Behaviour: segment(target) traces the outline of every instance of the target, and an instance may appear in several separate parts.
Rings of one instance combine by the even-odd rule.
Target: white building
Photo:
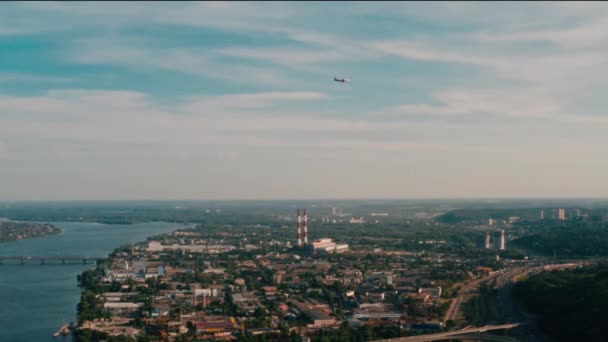
[[[328,238],[323,238],[321,239],[317,239],[312,241],[310,245],[313,253],[342,253],[348,251],[348,244],[336,244],[332,239]]]
[[[353,224],[361,224],[366,223],[366,222],[365,218],[361,217],[358,219],[357,219],[353,217],[353,218],[350,219],[350,223]]]

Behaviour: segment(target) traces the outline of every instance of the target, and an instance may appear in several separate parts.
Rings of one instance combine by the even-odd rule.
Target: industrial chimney
[[[304,243],[305,245],[308,244],[308,233],[307,216],[307,211],[308,210],[304,209],[304,236],[303,234],[304,239]]]
[[[301,222],[300,209],[297,209],[297,231],[298,247],[302,247],[301,228]]]

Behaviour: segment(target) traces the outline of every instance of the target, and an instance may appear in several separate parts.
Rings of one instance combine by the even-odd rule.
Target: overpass
[[[454,331],[443,332],[439,333],[413,336],[379,340],[374,342],[416,342],[439,341],[458,339],[470,339],[486,341],[509,342],[517,342],[518,340],[512,337],[486,334],[481,334],[488,331],[510,329],[519,326],[519,323],[514,323],[512,324],[495,325],[479,327],[472,327]]]
[[[49,263],[66,264],[72,264],[76,261],[83,264],[92,263],[96,263],[100,260],[106,259],[103,257],[77,256],[0,256],[0,265],[7,263],[7,262],[21,264],[26,264],[39,263],[42,265]]]

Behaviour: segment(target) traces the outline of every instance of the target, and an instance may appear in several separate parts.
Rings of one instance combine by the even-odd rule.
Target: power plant
[[[493,232],[497,235],[500,234],[498,248],[501,250],[506,250],[506,245],[505,230],[501,229]],[[490,238],[491,234],[490,230],[487,230],[485,236],[485,241],[484,245],[485,249],[490,249],[492,246],[492,240],[495,240]]]
[[[309,243],[308,236],[308,223],[307,210],[303,208],[303,236],[302,233],[302,221],[301,210],[297,208],[297,242],[296,249],[298,250],[307,252],[311,254],[326,253],[340,253],[348,251],[348,244],[336,244],[331,238],[322,238],[313,240]]]

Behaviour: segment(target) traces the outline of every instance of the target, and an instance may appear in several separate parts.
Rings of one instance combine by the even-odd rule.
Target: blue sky
[[[608,145],[605,89],[608,60],[608,6],[601,3],[523,2],[349,2],[9,2],[0,6],[0,199],[260,199],[283,198],[383,198],[608,196],[608,162],[603,156]],[[332,82],[333,76],[352,78],[350,85]]]

